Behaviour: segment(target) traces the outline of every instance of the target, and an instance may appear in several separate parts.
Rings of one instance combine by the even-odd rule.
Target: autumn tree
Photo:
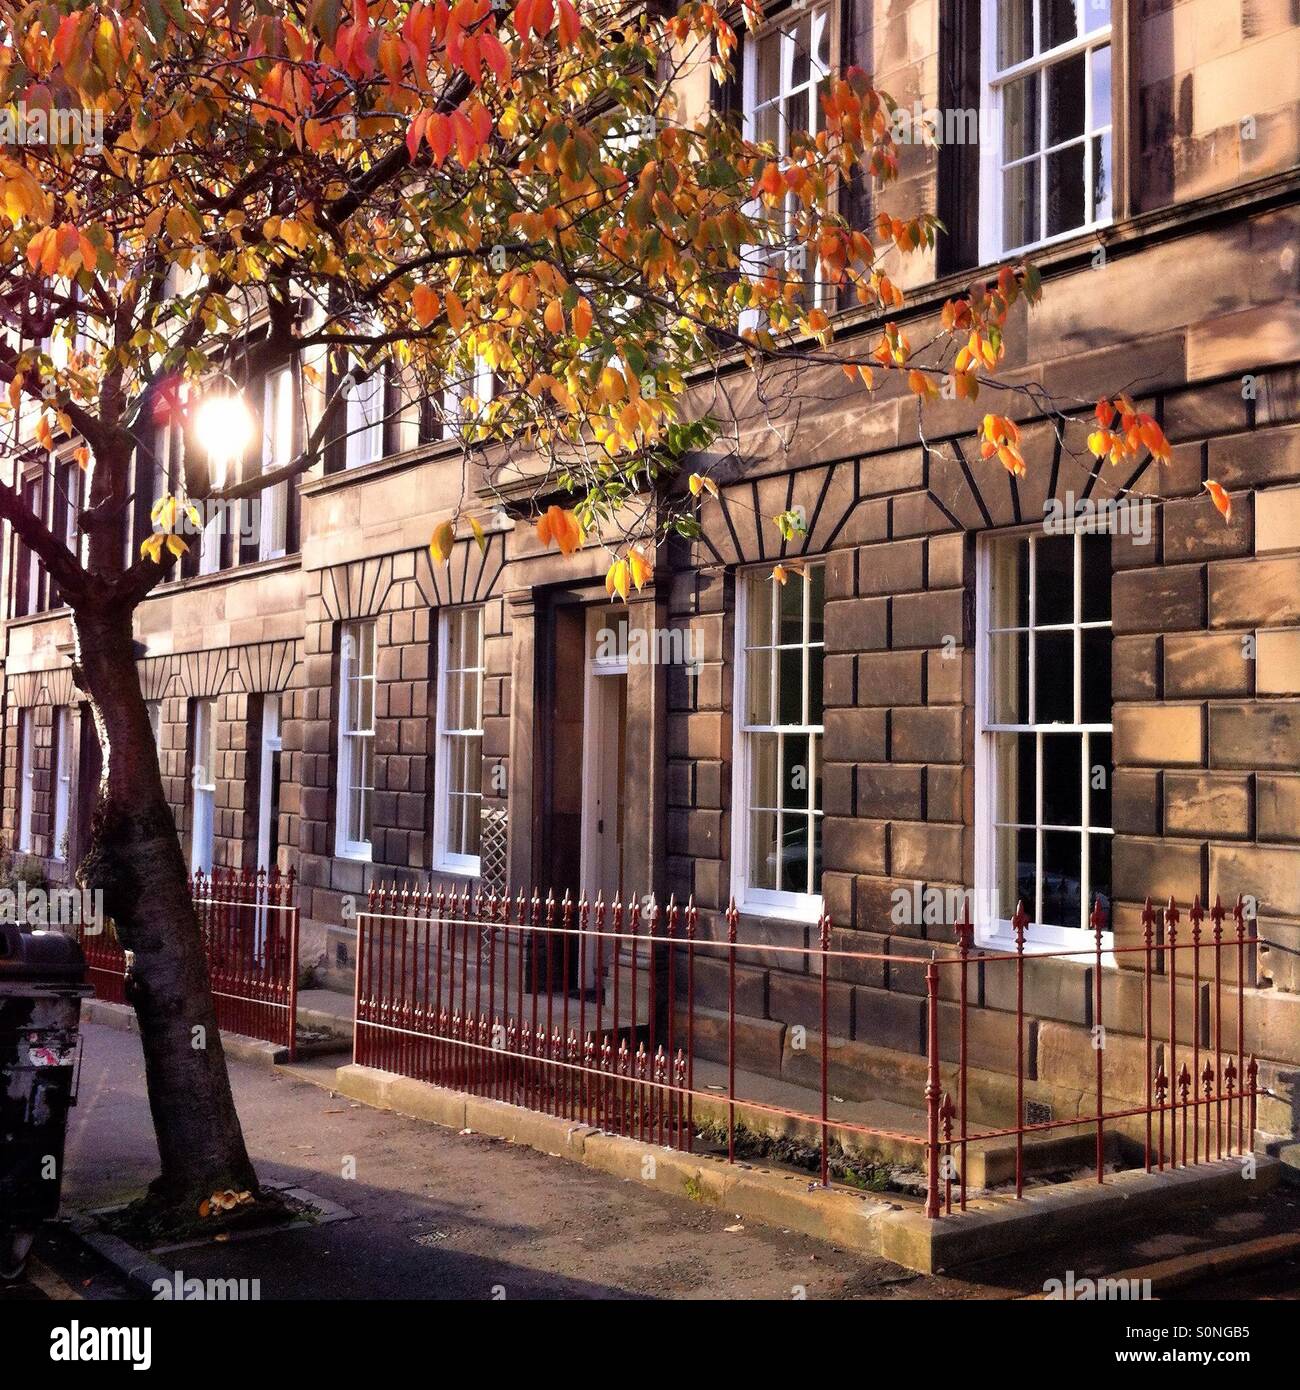
[[[317,468],[347,429],[343,400],[382,372],[400,408],[417,399],[464,443],[465,502],[430,538],[435,559],[482,532],[476,514],[508,465],[534,479],[540,536],[568,552],[587,542],[606,546],[611,593],[644,583],[666,534],[694,535],[714,481],[696,460],[719,426],[697,407],[692,386],[711,370],[833,364],[867,390],[898,373],[921,404],[946,386],[970,401],[995,383],[1010,306],[1040,293],[1033,267],[1015,264],[951,300],[934,335],[913,346],[893,318],[904,299],[888,268],[942,233],[930,216],[852,226],[840,209],[851,181],[884,187],[898,170],[892,105],[858,69],[826,76],[818,133],[791,132],[783,152],[754,142],[727,112],[682,100],[690,75],[725,79],[738,37],[718,7],[692,0],[673,12],[596,0],[352,0],[122,0],[0,5],[0,86],[11,111],[85,113],[97,137],[0,148],[0,371],[10,457],[48,454],[80,463],[76,545],[50,531],[12,484],[0,484],[0,514],[45,568],[73,614],[75,678],[92,707],[105,769],[82,881],[101,890],[139,981],[138,1014],[162,1165],[153,1200],[183,1214],[214,1189],[256,1187],[229,1090],[182,853],[164,791],[132,649],[132,615],[190,545],[187,519]],[[239,391],[270,366],[299,361],[307,438],[293,461],[263,474],[201,437],[203,409],[236,410]],[[151,502],[156,529],[136,555],[124,554],[125,521],[150,477],[158,424],[186,433],[185,474]],[[1167,453],[1157,425],[1123,399],[1100,406],[1091,444],[1098,454]],[[989,411],[981,446],[1014,473],[1025,468],[1011,411]],[[848,350],[833,340],[836,309],[865,306],[875,325]]]

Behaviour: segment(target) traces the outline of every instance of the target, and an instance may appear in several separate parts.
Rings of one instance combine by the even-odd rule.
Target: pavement
[[[192,1278],[255,1281],[261,1299],[983,1299],[1033,1292],[1067,1263],[1080,1275],[1110,1273],[1174,1254],[1300,1227],[1300,1190],[1288,1187],[1229,1212],[1176,1211],[1162,1230],[1099,1235],[1092,1247],[963,1272],[963,1277],[924,1275],[655,1190],[653,1181],[622,1179],[496,1139],[447,1129],[365,1106],[329,1091],[333,1063],[322,1058],[295,1069],[231,1062],[232,1081],[249,1148],[262,1180],[305,1190],[346,1210],[351,1217],[230,1242],[209,1242],[154,1257],[168,1270]],[[158,1169],[146,1094],[138,1036],[87,1023],[79,1103],[71,1117],[66,1155],[63,1212],[69,1218],[137,1196]],[[29,1280],[0,1297],[112,1299],[132,1296],[116,1272],[56,1225],[38,1243]],[[1300,1260],[1292,1259],[1258,1275],[1208,1281],[1195,1288],[1199,1297],[1300,1297]]]

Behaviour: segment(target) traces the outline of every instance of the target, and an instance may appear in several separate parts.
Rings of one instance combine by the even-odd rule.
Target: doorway
[[[627,639],[627,612],[621,608],[599,608],[588,613],[585,669],[581,859],[581,885],[590,902],[600,894],[608,904],[624,894],[624,852],[626,817]]]

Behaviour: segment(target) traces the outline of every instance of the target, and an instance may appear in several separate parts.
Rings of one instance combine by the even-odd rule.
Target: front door
[[[588,616],[584,719],[582,827],[582,890],[592,902],[599,893],[608,904],[624,893],[624,839],[627,793],[625,775],[627,691],[627,610],[601,608]]]

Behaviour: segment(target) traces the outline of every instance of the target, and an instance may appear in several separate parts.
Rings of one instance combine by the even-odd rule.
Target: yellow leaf
[[[629,568],[626,560],[616,560],[609,568],[606,578],[606,587],[607,595],[611,597],[617,594],[621,599],[626,600],[629,590]]]
[[[432,558],[437,564],[444,565],[449,561],[454,543],[454,529],[450,520],[439,523],[435,528],[429,547]]]
[[[651,575],[653,571],[653,567],[639,549],[633,548],[629,551],[628,560],[628,565],[630,577],[637,590],[641,590],[645,582]]]
[[[476,518],[471,516],[467,520],[479,549],[482,554],[486,554],[487,544],[487,539],[482,526]]]
[[[166,549],[174,556],[178,557],[188,552],[188,544],[182,537],[173,533],[165,536]]]
[[[162,535],[157,532],[143,539],[140,545],[140,553],[142,558],[149,558],[155,563],[159,563],[164,539]]]

